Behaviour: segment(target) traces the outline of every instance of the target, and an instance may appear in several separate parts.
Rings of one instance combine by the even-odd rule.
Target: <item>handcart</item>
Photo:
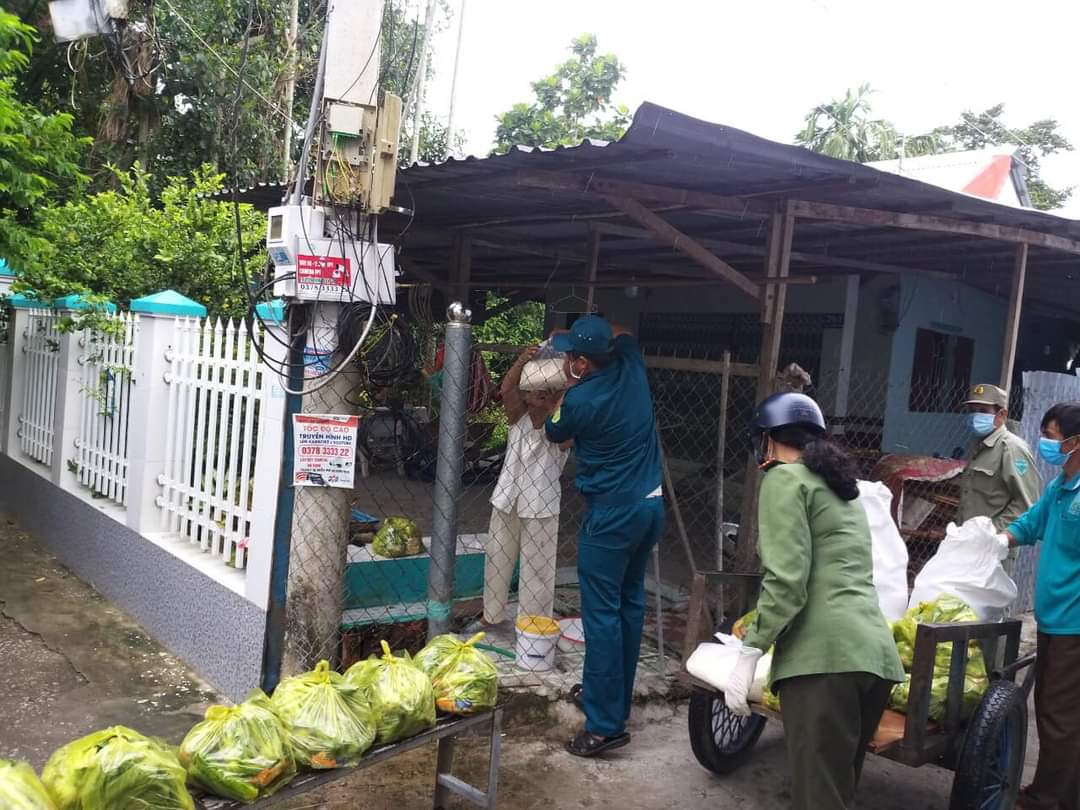
[[[955,772],[948,810],[1012,810],[1016,802],[1024,766],[1028,723],[1028,699],[1034,680],[1034,655],[1019,658],[1021,622],[1011,619],[1003,622],[918,625],[906,716],[888,710],[868,751],[915,768],[931,763]],[[755,704],[751,717],[739,717],[727,709],[721,692],[683,672],[682,677],[691,690],[688,725],[691,746],[699,764],[718,775],[729,774],[747,762],[768,720],[781,721],[781,714]],[[712,586],[734,589],[744,611],[755,603],[762,575],[700,572],[695,575],[691,596],[686,658],[703,638],[707,613],[706,596]],[[964,675],[970,641],[980,643],[991,681],[976,710],[967,719],[962,715]],[[937,644],[953,642],[944,721],[939,724],[928,719]],[[1026,671],[1021,684],[1016,682],[1018,673]]]

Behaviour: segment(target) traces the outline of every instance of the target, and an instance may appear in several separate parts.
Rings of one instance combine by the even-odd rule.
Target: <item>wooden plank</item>
[[[595,284],[597,277],[600,250],[601,234],[595,231],[590,233],[589,257],[587,276],[588,283],[586,311],[592,312],[595,295]]]
[[[452,279],[454,283],[452,297],[468,306],[469,298],[469,283],[471,275],[472,255],[472,236],[467,233],[460,233],[455,236],[454,262]]]
[[[954,279],[955,275],[933,270],[858,259],[854,259],[809,252],[791,251],[791,261],[822,266],[828,268],[865,270],[871,272],[895,274],[913,274],[945,279]],[[767,247],[692,235],[704,246],[714,251],[738,255],[766,256]],[[645,229],[605,222],[592,222],[590,229],[609,235],[633,239],[655,239],[653,235]]]
[[[717,257],[695,240],[689,237],[648,209],[636,200],[626,197],[608,196],[607,200],[615,208],[622,211],[629,217],[717,275],[725,279],[755,299],[760,299],[763,293],[753,281]]]
[[[849,275],[846,280],[844,318],[840,343],[840,353],[834,416],[841,420],[847,416],[858,304],[860,279],[859,275]],[[844,432],[842,421],[835,432]]]
[[[859,225],[883,226],[977,236],[1000,241],[1022,243],[1080,255],[1080,242],[1051,234],[1003,225],[970,221],[922,214],[900,213],[806,201],[791,200],[789,209],[795,216],[812,219],[827,220]]]
[[[1010,299],[1002,358],[1000,385],[1007,392],[1011,390],[1016,351],[1026,278],[1026,271],[1029,248],[1028,244],[1017,244],[1011,288]]]

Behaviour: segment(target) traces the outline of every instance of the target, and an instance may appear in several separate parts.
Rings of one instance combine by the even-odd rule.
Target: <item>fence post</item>
[[[66,331],[59,336],[59,348],[56,371],[55,401],[53,419],[53,447],[50,476],[53,483],[65,491],[76,492],[80,489],[75,464],[80,427],[82,399],[85,395],[80,364],[80,332]],[[54,300],[53,307],[60,314],[73,314],[89,308],[80,295],[70,295]],[[103,308],[111,314],[115,313],[115,305],[109,303]]]
[[[466,405],[470,374],[471,336],[471,312],[456,301],[448,307],[445,340],[444,377],[439,406],[439,433],[428,582],[427,618],[429,639],[449,631],[453,591],[457,538],[457,510],[461,489],[466,421]]]
[[[27,355],[25,351],[32,309],[46,307],[46,305],[22,295],[15,295],[10,298],[8,302],[12,309],[9,331],[9,364],[10,384],[7,394],[7,421],[4,452],[13,458],[21,455],[20,444],[21,418],[25,393]]]
[[[284,316],[283,308],[279,302],[257,305],[257,313],[265,328],[262,338],[263,351],[269,363],[281,365],[263,366],[260,379],[261,399],[253,486],[252,519],[249,537],[245,594],[249,600],[264,610],[268,609],[277,498],[280,480],[284,438],[284,423],[286,395],[279,376],[274,369],[282,367],[287,363],[288,334],[283,322]]]
[[[133,363],[131,404],[129,413],[127,526],[142,534],[159,533],[163,530],[162,511],[157,502],[161,489],[158,479],[165,471],[168,427],[162,423],[168,411],[168,383],[165,376],[169,366],[168,353],[175,343],[178,317],[206,317],[206,307],[172,291],[165,291],[131,301],[130,311],[139,314],[139,337]]]

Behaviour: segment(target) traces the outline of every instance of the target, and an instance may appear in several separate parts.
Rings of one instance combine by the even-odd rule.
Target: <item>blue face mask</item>
[[[1070,454],[1065,453],[1061,449],[1062,441],[1045,438],[1040,438],[1038,450],[1039,454],[1043,461],[1052,466],[1063,466],[1068,459]]]
[[[970,413],[967,418],[967,425],[970,432],[979,437],[985,437],[992,433],[995,429],[995,416],[991,414],[981,413]]]

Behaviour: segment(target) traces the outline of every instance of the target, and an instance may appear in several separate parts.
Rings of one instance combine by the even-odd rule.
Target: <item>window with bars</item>
[[[974,354],[974,339],[925,328],[916,330],[915,349],[910,385],[909,408],[910,412],[941,413],[956,411],[962,403],[964,395],[971,382],[972,366]]]

